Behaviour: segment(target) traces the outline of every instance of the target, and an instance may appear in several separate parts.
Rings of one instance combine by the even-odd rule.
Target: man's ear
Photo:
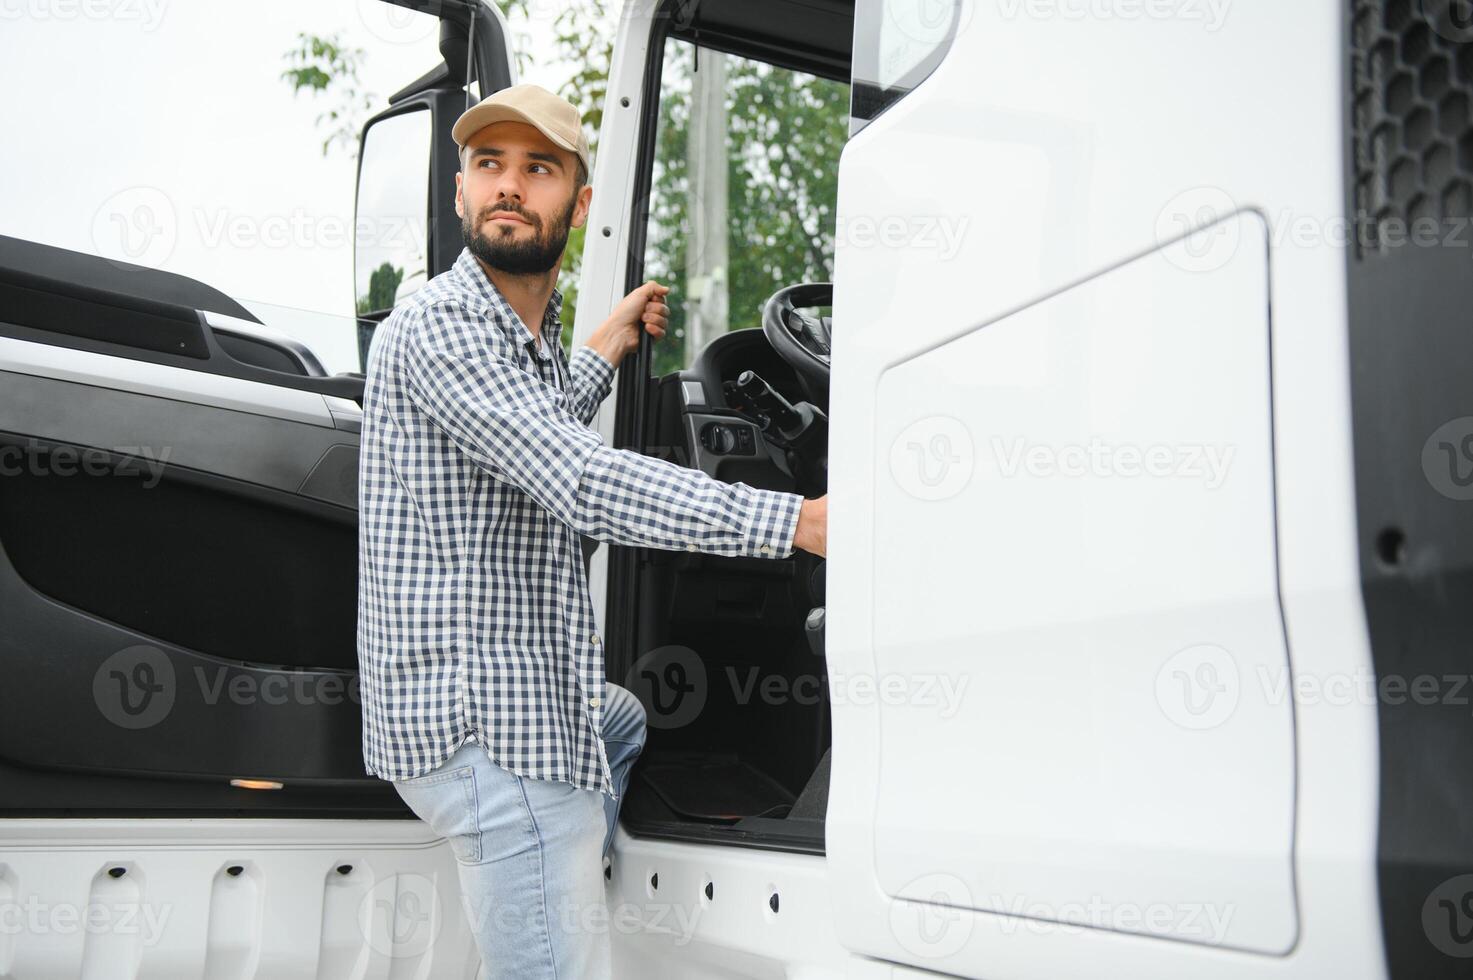
[[[572,227],[581,227],[586,223],[590,208],[593,191],[591,185],[585,185],[578,192],[576,205],[570,223]]]
[[[458,217],[464,218],[463,187],[463,173],[458,171],[455,173],[455,183],[456,187],[455,200],[455,210]]]

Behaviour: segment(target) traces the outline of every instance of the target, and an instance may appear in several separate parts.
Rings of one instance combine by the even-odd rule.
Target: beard
[[[559,265],[570,233],[572,216],[577,204],[575,193],[561,216],[549,225],[541,216],[524,209],[518,202],[510,201],[483,208],[474,219],[468,214],[462,220],[463,240],[473,255],[492,268],[510,275],[526,276],[547,274]],[[532,238],[521,240],[515,238],[515,229],[496,229],[489,236],[481,231],[483,223],[497,213],[515,214],[529,223],[533,233]]]

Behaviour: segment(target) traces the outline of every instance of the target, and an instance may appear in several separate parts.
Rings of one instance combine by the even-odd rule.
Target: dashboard
[[[750,328],[721,334],[706,346],[688,368],[657,380],[654,425],[645,450],[694,467],[726,482],[743,482],[758,488],[795,492],[797,487],[785,449],[773,444],[763,433],[762,425],[740,407],[743,402],[730,391],[743,371],[753,371],[786,400],[795,404],[809,399],[795,372],[776,355],[760,328]]]

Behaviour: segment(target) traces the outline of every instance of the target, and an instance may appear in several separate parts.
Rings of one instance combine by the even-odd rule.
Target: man
[[[631,766],[644,743],[644,710],[628,691],[607,681],[578,535],[626,545],[778,558],[798,548],[823,555],[826,545],[826,502],[719,482],[695,470],[607,446],[588,426],[620,363],[646,332],[658,340],[667,324],[666,288],[650,281],[629,295],[569,359],[562,352],[558,271],[569,231],[586,223],[591,198],[589,150],[575,106],[536,86],[520,85],[493,95],[465,112],[451,130],[462,153],[456,200],[467,246],[453,266],[400,304],[379,329],[368,362],[361,455],[359,648],[366,771],[391,781],[412,810],[449,841],[457,860],[465,908],[490,977],[608,977],[609,949],[602,869]]]

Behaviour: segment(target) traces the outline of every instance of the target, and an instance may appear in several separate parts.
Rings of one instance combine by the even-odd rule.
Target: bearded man
[[[603,870],[628,777],[645,737],[645,710],[627,690],[608,682],[582,558],[580,534],[621,545],[778,559],[798,548],[822,555],[826,547],[826,501],[718,481],[696,470],[609,446],[588,426],[622,362],[646,332],[657,341],[667,326],[666,287],[649,281],[628,295],[569,358],[561,348],[561,293],[554,287],[570,229],[585,225],[592,195],[588,144],[575,106],[538,86],[519,85],[494,94],[465,112],[451,130],[462,156],[455,202],[467,245],[453,266],[397,305],[377,332],[368,358],[360,464],[360,569],[358,642],[365,770],[391,782],[403,799],[455,852],[465,909],[490,978],[608,978],[610,953],[603,893]]]

